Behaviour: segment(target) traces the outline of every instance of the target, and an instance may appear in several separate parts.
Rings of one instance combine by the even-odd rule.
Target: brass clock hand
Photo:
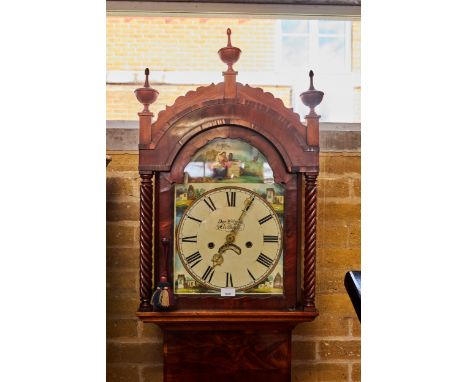
[[[255,196],[252,196],[247,199],[246,199],[244,203],[245,205],[243,209],[239,218],[235,224],[233,229],[231,231],[226,237],[226,243],[224,244],[231,244],[234,242],[241,225],[244,217],[246,213],[255,199]]]
[[[220,247],[219,251],[215,254],[214,254],[212,258],[213,268],[217,266],[218,265],[222,265],[222,264],[224,261],[224,259],[222,255],[226,250],[227,249],[222,247],[224,247],[224,245]]]
[[[225,243],[219,248],[224,250],[222,251],[224,252],[229,249],[230,249],[235,252],[239,255],[240,255],[242,251],[240,247],[233,243]]]
[[[224,261],[222,254],[228,250],[229,249],[230,249],[239,255],[240,255],[242,251],[240,247],[232,243],[225,243],[225,244],[221,246],[218,252],[219,253],[214,254],[212,258],[213,268],[218,265],[222,265]]]
[[[222,264],[224,260],[221,253],[217,253],[213,255],[212,260],[211,260],[213,264],[213,268],[219,265],[223,265]]]

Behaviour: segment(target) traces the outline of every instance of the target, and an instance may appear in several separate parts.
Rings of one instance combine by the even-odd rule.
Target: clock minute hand
[[[244,217],[246,213],[255,199],[255,196],[251,196],[251,197],[245,200],[245,206],[243,209],[239,218],[236,222],[233,229],[231,231],[226,237],[226,243],[224,244],[229,244],[234,242],[237,234],[239,230]]]

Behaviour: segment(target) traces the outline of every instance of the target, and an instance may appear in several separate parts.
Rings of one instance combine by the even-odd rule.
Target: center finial
[[[218,53],[221,59],[224,63],[228,65],[228,68],[227,72],[234,72],[232,65],[237,62],[240,56],[241,52],[239,48],[232,46],[231,39],[231,33],[232,33],[230,28],[227,28],[227,31],[226,31],[228,39],[227,46],[220,49],[219,49]]]

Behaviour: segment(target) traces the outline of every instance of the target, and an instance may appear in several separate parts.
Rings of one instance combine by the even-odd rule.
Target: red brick
[[[297,382],[344,382],[348,381],[348,366],[344,364],[316,363],[316,364],[304,366],[305,365],[297,365],[292,368],[292,381]]]
[[[360,359],[360,348],[361,342],[352,340],[350,341],[325,341],[319,341],[319,347],[318,358],[322,360]]]

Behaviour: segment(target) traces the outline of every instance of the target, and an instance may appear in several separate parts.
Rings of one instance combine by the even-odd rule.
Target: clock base
[[[173,312],[138,312],[137,316],[145,322],[158,324],[164,332],[164,382],[192,381],[197,382],[223,381],[248,382],[252,381],[287,382],[291,381],[291,331],[299,323],[313,320],[319,312],[288,311],[175,311]]]
[[[291,378],[291,329],[253,329],[197,331],[164,331],[164,382],[195,381],[218,381],[247,382],[252,381],[289,382]]]

